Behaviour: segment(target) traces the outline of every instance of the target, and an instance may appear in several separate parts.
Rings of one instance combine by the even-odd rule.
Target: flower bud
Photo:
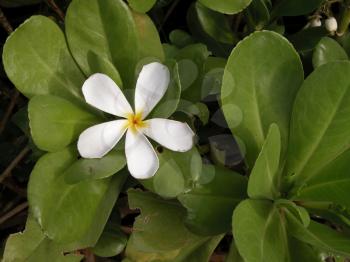
[[[319,17],[315,18],[310,21],[310,27],[319,27],[323,24],[322,23]]]
[[[337,24],[337,20],[333,17],[329,17],[329,18],[325,20],[325,25],[326,29],[330,32],[334,32],[336,31],[338,26]]]

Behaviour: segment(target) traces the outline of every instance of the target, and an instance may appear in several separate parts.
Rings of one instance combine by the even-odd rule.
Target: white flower
[[[144,120],[163,96],[167,89],[170,81],[170,74],[168,68],[160,63],[154,62],[143,67],[140,73],[136,84],[134,101],[135,111],[133,110],[120,89],[111,78],[106,75],[98,73],[93,75],[87,79],[83,85],[82,90],[87,103],[103,111],[119,117],[124,118],[96,125],[89,128],[82,132],[78,141],[78,149],[81,156],[85,158],[101,158],[113,149],[126,132],[125,151],[128,169],[132,176],[139,179],[144,179],[152,177],[159,168],[159,160],[153,147],[145,135],[167,148],[174,151],[184,152],[190,150],[193,145],[193,139],[194,133],[187,124],[172,120],[156,118],[147,120]]]
[[[326,29],[330,32],[334,32],[337,31],[338,25],[337,26],[337,21],[334,17],[330,17],[325,20],[325,25]]]

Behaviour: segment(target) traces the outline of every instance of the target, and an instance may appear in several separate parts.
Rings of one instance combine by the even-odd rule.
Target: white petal
[[[129,130],[126,135],[125,147],[125,151],[127,162],[128,170],[132,176],[138,179],[146,179],[151,177],[155,174],[159,167],[159,161],[157,156],[151,144],[145,136],[141,133],[137,131]]]
[[[146,127],[141,130],[147,136],[154,140],[163,146],[169,149],[174,151],[183,152],[187,151],[191,149],[193,145],[193,140],[194,134],[190,127],[185,123],[177,121],[165,119],[156,118],[145,121],[145,125]]]
[[[170,80],[170,73],[167,67],[157,62],[156,62],[145,65],[142,69],[137,81],[135,92],[135,113],[142,113],[142,120],[149,114],[165,93],[168,87]]]
[[[121,117],[127,118],[129,114],[133,114],[133,110],[120,89],[117,85],[111,78],[104,74],[96,73],[89,77],[84,83],[82,89],[86,102],[91,105],[105,112]]]
[[[78,140],[78,150],[81,156],[85,158],[100,158],[102,157],[115,147],[118,142],[124,134],[127,128],[127,120],[116,120],[96,125],[89,128],[82,132]]]

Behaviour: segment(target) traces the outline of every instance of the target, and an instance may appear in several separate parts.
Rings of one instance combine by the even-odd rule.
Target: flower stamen
[[[139,113],[135,114],[130,114],[128,117],[128,128],[133,131],[135,132],[138,129],[142,128],[146,126],[145,122],[142,119],[142,113]]]

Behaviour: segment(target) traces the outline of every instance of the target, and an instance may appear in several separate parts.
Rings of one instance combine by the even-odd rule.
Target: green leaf
[[[281,138],[279,128],[276,124],[271,124],[265,142],[262,147],[262,149],[256,161],[249,178],[248,187],[248,194],[250,198],[263,199],[275,199],[280,196],[279,187],[280,182],[279,179],[279,167],[280,163],[281,143]]]
[[[202,97],[202,92],[201,85],[205,72],[205,62],[208,57],[210,53],[208,51],[206,46],[202,44],[194,44],[185,47],[179,51],[175,58],[177,61],[179,69],[179,73],[182,91],[181,98],[193,102],[197,102],[201,101]]]
[[[219,12],[226,14],[233,14],[238,13],[240,12],[250,4],[252,0],[215,0],[217,1],[209,0],[199,0],[199,4],[200,3],[213,10]]]
[[[321,39],[321,40],[317,45],[314,51],[312,60],[314,68],[318,67],[329,62],[343,60],[348,60],[348,55],[338,42],[333,39],[328,37],[325,37]]]
[[[303,242],[308,243],[322,250],[330,252],[341,255],[350,256],[350,236],[343,233],[338,232],[323,224],[311,221],[309,227],[306,228],[295,216],[288,211],[285,212],[288,223],[288,228],[290,233],[296,238]]]
[[[288,150],[286,169],[287,174],[291,175],[296,187],[302,185],[315,176],[327,165],[337,158],[337,157],[350,147],[350,124],[348,120],[348,116],[350,112],[350,83],[348,77],[350,73],[350,62],[332,62],[319,67],[306,79],[297,96],[294,106],[291,124],[290,138]]]
[[[156,2],[156,0],[128,0],[128,2],[132,9],[138,12],[145,13],[149,11],[154,5]]]
[[[289,237],[288,242],[289,242],[290,260],[292,262],[298,262],[302,261],[313,262],[324,262],[321,255],[319,251],[313,247],[303,242],[298,240],[293,237]]]
[[[350,159],[350,151],[348,150],[331,162],[320,170],[318,174],[308,181],[301,189],[297,190],[292,198],[304,201],[315,201],[326,202],[331,201],[337,204],[350,208],[350,200],[348,194],[349,189],[350,185],[350,177],[348,174]]]
[[[36,96],[30,100],[28,108],[31,132],[33,140],[38,147],[43,150],[53,152],[64,148],[68,145],[75,141],[83,130],[101,121],[97,116],[90,113],[76,105],[62,98],[49,95]]]
[[[133,14],[122,0],[107,0],[103,1],[93,0],[74,0],[70,5],[67,12],[66,21],[66,26],[67,40],[71,51],[75,59],[87,76],[97,72],[108,74],[116,83],[121,86],[120,76],[122,80],[124,88],[134,88],[136,67],[139,60],[145,57],[153,57],[157,53],[156,58],[163,59],[163,53],[158,34],[156,36],[154,26],[147,16]]]
[[[206,61],[205,62],[205,69],[204,67],[205,76],[204,74],[201,90],[202,88],[202,93],[201,98],[205,98],[210,95],[219,94],[221,89],[222,82],[224,71],[227,61],[226,59],[218,57],[208,57]]]
[[[101,236],[96,245],[92,248],[93,253],[100,257],[112,257],[122,253],[127,243],[127,238],[126,236],[121,230],[113,228],[109,229],[104,231]]]
[[[199,179],[202,167],[202,161],[197,149],[195,147],[187,152],[174,152],[164,148],[158,147],[158,155],[160,166],[155,176],[149,179],[140,181],[147,188],[163,197],[169,198],[173,198],[184,192],[185,189],[191,187],[191,185]]]
[[[119,174],[113,177],[104,179],[86,181],[72,185],[65,184],[64,172],[72,163],[76,162],[77,154],[74,148],[68,148],[59,152],[45,154],[36,164],[31,174],[28,189],[28,197],[30,206],[34,216],[38,220],[46,235],[55,241],[69,245],[68,251],[87,247],[95,245],[101,234],[117,198],[126,177],[125,175]]]
[[[99,159],[86,159],[82,158],[73,163],[68,169],[64,171],[65,181],[69,184],[74,184],[86,180],[107,178],[115,174],[123,168],[126,164],[126,162],[124,150],[113,150],[105,156]]]
[[[225,262],[244,262],[243,258],[240,255],[238,251],[234,240],[232,240],[230,247],[229,252],[226,258],[225,257]]]
[[[269,10],[264,0],[253,0],[249,6],[245,11],[247,15],[248,22],[252,24],[253,25],[255,30],[259,30],[263,29],[265,25],[269,22],[270,18],[270,15]]]
[[[203,125],[206,125],[208,123],[210,114],[208,107],[203,103],[193,103],[183,100],[181,100],[178,106],[177,110],[178,112],[182,112],[193,118],[195,116],[197,116],[201,121]]]
[[[142,212],[136,219],[134,226],[134,230],[128,242],[126,253],[128,261],[147,262],[156,261],[179,262],[187,262],[208,261],[213,251],[224,235],[216,236],[212,238],[206,237],[201,237],[193,234],[185,227],[183,222],[186,212],[178,202],[164,200],[151,193],[134,190],[129,190],[128,194],[129,198],[129,204],[131,208],[139,208]]]
[[[265,140],[270,124],[275,123],[279,126],[281,134],[282,144],[282,158],[286,149],[287,139],[289,131],[289,125],[293,102],[297,92],[303,80],[303,71],[301,62],[299,56],[289,42],[279,34],[273,32],[266,31],[254,33],[240,42],[233,51],[229,58],[224,75],[221,95],[222,107],[225,117],[232,132],[238,140],[242,142],[241,150],[246,159],[247,164],[251,168],[257,157]],[[242,114],[232,114],[238,111]]]
[[[171,32],[169,35],[169,39],[172,44],[179,48],[183,48],[186,46],[194,43],[194,40],[190,34],[185,31],[177,29],[176,29],[172,31]]]
[[[85,103],[82,98],[81,87],[85,78],[76,65],[70,54],[66,44],[65,37],[63,33],[58,26],[49,18],[42,16],[32,16],[16,29],[7,40],[4,47],[3,56],[3,62],[7,75],[19,91],[29,98],[38,95],[50,94],[63,97],[73,102]]]
[[[287,261],[288,251],[288,245],[285,226],[281,219],[279,211],[270,201],[256,200],[245,200],[238,205],[233,214],[233,218],[232,225],[236,243],[239,252],[245,261],[263,261],[276,262]]]
[[[181,91],[181,84],[180,80],[178,64],[173,60],[172,60],[167,63],[171,73],[171,77],[170,82],[168,88],[166,92],[160,101],[152,111],[149,117],[149,119],[156,118],[169,118],[176,110],[180,101]]]
[[[54,242],[46,237],[41,230],[39,225],[31,215],[29,215],[24,232],[22,232],[10,235],[6,243],[3,259],[2,262],[19,262],[23,261],[30,262],[36,262],[47,261],[48,257],[52,262],[77,262],[82,260],[82,256],[78,255],[74,255],[70,254],[64,255],[63,251],[63,247]]]
[[[325,0],[310,0],[306,1],[302,0],[280,0],[275,6],[273,12],[274,16],[295,16],[307,14],[318,8]]]
[[[235,40],[228,21],[225,15],[214,11],[201,4],[200,2],[196,2],[195,7],[196,13],[200,24],[204,32],[217,41],[222,43],[229,44],[233,44]]]
[[[230,231],[231,227],[232,212],[236,205],[241,201],[246,198],[247,179],[244,177],[230,170],[222,168],[214,168],[214,166],[203,166],[202,173],[214,173],[201,175],[213,177],[211,181],[204,184],[197,183],[194,188],[178,196],[178,198],[181,203],[187,210],[186,224],[190,230],[197,234],[204,235],[216,235]]]

